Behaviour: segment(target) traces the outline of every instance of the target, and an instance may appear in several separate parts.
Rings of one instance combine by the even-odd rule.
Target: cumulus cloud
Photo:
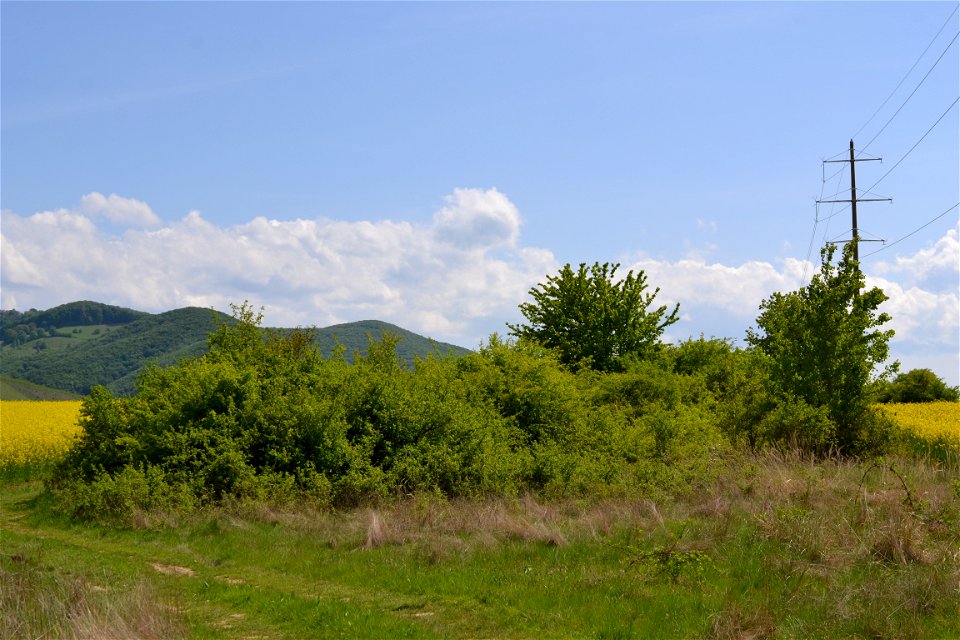
[[[960,256],[956,230],[950,230],[933,245],[908,255],[895,256],[887,263],[868,265],[867,286],[882,288],[889,298],[880,308],[893,318],[885,327],[896,331],[891,346],[892,358],[904,360],[904,367],[938,366],[937,372],[951,384],[957,384],[960,341],[960,296],[958,292]],[[668,261],[640,258],[627,268],[646,271],[651,287],[660,287],[659,303],[681,303],[681,320],[667,330],[666,339],[680,340],[703,333],[707,336],[743,339],[747,328],[753,325],[761,302],[775,291],[794,291],[810,280],[803,275],[815,272],[818,266],[788,257],[779,266],[764,262],[747,262],[734,266],[691,259]],[[886,274],[882,278],[870,272]]]
[[[769,263],[752,261],[736,266],[729,266],[717,263],[708,263],[701,259],[686,259],[673,262],[648,259],[639,259],[628,267],[635,271],[643,270],[648,276],[649,283],[661,289],[661,298],[672,303],[681,302],[681,307],[706,308],[719,310],[745,320],[754,318],[759,305],[772,292],[796,289],[799,285],[805,263],[789,258],[780,269]]]
[[[960,301],[956,292],[940,292],[925,290],[915,286],[905,287],[898,283],[878,278],[868,279],[868,286],[879,286],[890,298],[881,308],[891,316],[890,327],[896,331],[897,339],[910,341],[920,344],[945,344],[957,346],[960,327]]]
[[[115,223],[126,226],[145,227],[154,227],[160,225],[161,221],[146,203],[132,198],[124,198],[114,194],[106,196],[98,192],[91,192],[81,198],[81,212],[91,216],[102,216]]]
[[[487,248],[503,245],[514,246],[519,236],[520,218],[518,210],[504,195],[495,189],[486,190],[474,189],[455,189],[453,193],[446,197],[447,205],[435,214],[434,221],[435,231],[439,239],[461,248]]]
[[[93,217],[126,211],[126,220],[150,221],[148,205],[136,200],[92,194],[84,197],[78,210],[42,212],[26,217],[4,211],[2,281],[5,309],[13,302],[41,309],[76,299],[92,299],[155,311],[190,305],[229,309],[229,304],[248,300],[265,308],[267,322],[277,325],[325,325],[370,318],[385,320],[437,338],[473,346],[510,318],[528,289],[557,267],[550,250],[518,246],[520,217],[516,207],[497,190],[456,189],[428,225],[386,220],[350,222],[325,219],[270,220],[261,216],[231,227],[213,224],[196,211],[158,228],[129,228],[119,236],[98,228]],[[500,320],[491,330],[491,319]]]
[[[960,270],[960,241],[958,231],[960,224],[956,228],[951,229],[934,244],[924,248],[911,255],[897,256],[890,262],[881,261],[873,265],[873,269],[879,276],[898,275],[909,277],[912,282],[922,282],[934,276],[943,275],[956,278]]]
[[[280,326],[325,325],[363,319],[381,319],[438,339],[473,347],[509,322],[522,320],[516,307],[527,298],[527,291],[560,267],[551,251],[522,243],[520,211],[505,195],[494,189],[455,189],[428,224],[385,220],[351,222],[326,219],[273,220],[261,216],[232,226],[215,225],[194,210],[176,221],[152,225],[153,215],[146,203],[131,199],[88,193],[77,210],[62,209],[23,216],[4,210],[0,258],[3,308],[44,308],[79,299],[92,299],[153,312],[190,305],[229,310],[229,304],[246,300],[265,307],[267,323]],[[816,266],[789,257],[777,264],[753,261],[730,266],[695,257],[671,261],[641,257],[624,263],[622,272],[644,270],[652,288],[660,287],[659,304],[681,303],[682,320],[666,336],[675,340],[703,334],[741,339],[757,317],[759,304],[773,292],[797,290]],[[952,229],[935,243],[912,254],[893,255],[885,262],[868,264],[868,284],[881,286],[891,298],[883,308],[892,315],[896,350],[956,355],[958,350],[958,230]],[[96,225],[99,218],[142,222],[118,234]]]

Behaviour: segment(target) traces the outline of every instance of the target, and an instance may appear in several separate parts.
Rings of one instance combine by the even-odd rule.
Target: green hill
[[[200,355],[207,349],[206,338],[215,328],[218,321],[228,318],[209,309],[186,308],[159,314],[142,314],[132,321],[122,325],[112,327],[96,336],[80,340],[68,337],[56,337],[15,347],[4,347],[0,364],[0,372],[46,386],[85,395],[94,385],[103,385],[117,393],[125,394],[132,391],[137,373],[151,360],[164,364],[174,363],[180,358]],[[43,343],[45,348],[36,348]]]
[[[46,310],[39,310],[32,309],[26,312],[20,312],[16,310],[0,310],[0,345],[17,346],[50,337],[71,337],[64,327],[72,328],[95,325],[117,326],[127,324],[149,314],[131,309],[89,301],[79,301],[62,305]]]
[[[423,357],[429,354],[444,356],[451,352],[455,355],[464,355],[471,350],[447,343],[437,342],[392,324],[376,320],[363,320],[350,323],[340,324],[316,330],[316,341],[323,355],[328,357],[332,352],[337,342],[346,347],[348,355],[357,350],[365,354],[368,343],[368,337],[378,341],[384,334],[392,334],[402,338],[396,348],[398,355],[409,363],[417,357]]]
[[[103,385],[117,394],[125,395],[134,392],[137,376],[150,361],[164,366],[185,358],[196,357],[208,351],[207,337],[220,322],[232,322],[230,316],[208,309],[192,307],[154,314],[86,301],[62,305],[46,311],[31,310],[27,312],[0,311],[0,332],[11,338],[0,345],[0,374],[74,394],[87,394],[94,385]],[[374,320],[365,320],[316,330],[316,341],[322,353],[328,357],[338,343],[344,346],[348,356],[356,352],[365,353],[369,338],[376,340],[387,332],[401,337],[397,352],[407,362],[430,353],[442,355],[452,352],[457,355],[468,353],[468,349],[445,343],[438,343],[391,324]]]
[[[81,397],[72,393],[35,384],[24,380],[2,375],[0,379],[0,400],[76,400]]]

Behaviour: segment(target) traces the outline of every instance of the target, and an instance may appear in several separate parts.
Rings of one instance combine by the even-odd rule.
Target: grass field
[[[696,494],[659,501],[540,502],[534,498],[452,502],[424,495],[374,509],[318,513],[246,505],[163,521],[161,515],[133,530],[98,529],[63,521],[44,507],[38,484],[3,487],[2,522],[3,637],[76,636],[77,605],[91,637],[105,637],[118,628],[131,637],[393,638],[564,637],[835,637],[957,637],[960,632],[958,497],[938,471],[921,465],[884,468],[770,455],[736,462],[723,481]],[[900,480],[910,486],[911,505]]]
[[[35,384],[28,381],[3,375],[0,375],[0,401],[13,400],[48,401],[79,400],[80,396],[72,393]]]
[[[459,501],[425,494],[353,510],[316,512],[303,508],[240,504],[189,514],[143,514],[127,530],[84,525],[62,518],[42,490],[43,464],[28,479],[7,477],[0,485],[0,637],[245,638],[347,637],[352,638],[627,638],[631,637],[960,638],[960,470],[936,462],[901,458],[865,463],[769,453],[732,456],[716,482],[657,499],[545,500],[533,496]],[[11,453],[15,410],[0,404],[0,452]],[[71,430],[66,404],[58,403],[64,436]],[[52,407],[39,402],[35,412],[54,421]]]

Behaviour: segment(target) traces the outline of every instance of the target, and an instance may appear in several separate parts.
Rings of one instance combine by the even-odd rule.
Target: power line
[[[828,237],[830,220],[849,208],[853,207],[853,226],[854,244],[857,240],[856,203],[858,199],[858,191],[855,186],[853,168],[858,158],[854,156],[853,143],[851,138],[850,156],[851,172],[851,199],[849,204],[834,212],[835,204],[831,204],[831,213],[824,218],[820,218],[820,203],[832,200],[822,200],[827,181],[842,174],[843,169],[839,169],[828,178],[823,173],[822,178],[821,193],[816,205],[814,222],[803,272],[801,284],[806,281],[807,271],[819,222],[826,222],[823,234],[824,243],[829,244]],[[852,137],[854,138],[870,124],[899,90],[940,36],[943,31],[960,9],[960,5],[957,5],[910,68],[876,110]],[[859,150],[858,156],[864,154],[867,149],[885,130],[899,114],[916,93],[960,36],[960,32],[957,32],[936,60],[906,98],[868,143]],[[871,193],[873,189],[898,167],[960,101],[959,96],[894,165],[869,188],[861,192],[866,195]],[[893,246],[915,234],[958,207],[958,203],[907,235],[863,257],[872,255]],[[823,162],[844,162],[836,160],[842,153]],[[840,194],[841,177],[837,184],[836,195]]]
[[[878,184],[892,173],[910,154],[960,101],[960,97],[958,97],[911,147],[885,174],[868,188],[861,192],[865,194],[870,193]],[[821,220],[828,220],[846,211],[851,205],[846,205],[835,211],[833,211],[826,217]],[[842,169],[831,176],[832,177],[838,175]]]
[[[958,203],[952,206],[945,211],[918,228],[906,235],[889,244],[887,244],[883,247],[865,255],[864,258],[868,257],[885,250],[912,236],[949,213],[951,211],[960,207],[960,201]]]
[[[832,173],[830,177],[826,177],[822,180],[825,182],[842,173],[843,173],[844,169],[840,167],[833,175]],[[833,156],[836,157],[838,156]]]
[[[913,96],[934,69],[939,63],[947,52],[957,40],[960,36],[960,32],[958,32],[940,55],[936,61],[906,99],[897,110],[883,126],[865,146],[861,148],[861,154],[881,135],[886,128],[900,112]]]
[[[849,145],[849,160],[828,160],[823,162],[840,163],[844,163],[848,162],[850,166],[850,200],[826,200],[821,202],[849,202],[851,206],[851,226],[852,236],[853,260],[859,262],[859,244],[861,240],[859,233],[859,229],[857,213],[857,202],[891,201],[891,198],[858,198],[858,191],[856,187],[856,177],[855,166],[857,162],[872,161],[880,161],[882,158],[856,158],[854,140],[851,139]]]
[[[892,91],[877,109],[863,125],[851,137],[855,139],[863,129],[867,127],[870,123],[896,93],[923,58],[960,8],[960,5],[957,5],[924,50]]]
[[[820,195],[815,203],[815,211],[814,222],[809,243],[808,244],[808,250],[800,283],[801,287],[806,281],[808,269],[810,262],[813,247],[819,222],[826,220],[827,226],[824,231],[823,238],[825,242],[829,227],[829,221],[835,214],[832,212],[836,205],[831,203],[831,214],[824,219],[820,219],[820,201],[824,199],[824,193],[827,182],[842,173],[842,168],[827,178],[823,169],[826,165],[822,163],[822,176],[821,191]],[[838,179],[835,194],[839,194],[839,190],[842,179]],[[829,159],[831,160],[842,154],[838,154]]]
[[[960,101],[960,97],[958,97],[928,129],[921,137],[888,171],[869,188],[865,192],[869,192],[891,173],[909,155],[942,120]]]
[[[833,217],[849,208],[845,206],[836,211],[836,203],[831,203],[830,214],[825,219],[826,223],[822,238],[824,244],[826,244],[828,235],[830,230],[831,221]],[[836,189],[838,193],[843,179],[841,174],[842,170],[834,175],[837,176],[837,185]]]
[[[800,286],[803,286],[806,281],[807,273],[807,269],[810,262],[810,258],[816,235],[816,231],[818,224],[816,209],[814,223],[810,238],[806,260],[804,262],[804,266],[800,282]]]

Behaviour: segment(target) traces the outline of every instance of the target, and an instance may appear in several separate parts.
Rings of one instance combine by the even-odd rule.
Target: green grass
[[[32,383],[28,381],[0,374],[0,400],[79,400],[80,396],[72,393]]]
[[[47,602],[82,600],[101,630],[124,629],[136,637],[265,638],[340,637],[368,638],[599,637],[947,638],[960,636],[960,489],[955,468],[902,459],[882,466],[771,455],[734,461],[719,482],[655,502],[642,499],[543,501],[533,498],[450,501],[429,495],[347,512],[316,512],[247,504],[195,514],[140,514],[133,528],[120,530],[70,522],[59,516],[37,481],[0,487],[0,565],[5,573],[2,619],[12,620],[17,593],[48,592]],[[11,633],[8,625],[0,635],[72,635],[67,607],[21,604],[19,618],[31,618],[33,634]]]

